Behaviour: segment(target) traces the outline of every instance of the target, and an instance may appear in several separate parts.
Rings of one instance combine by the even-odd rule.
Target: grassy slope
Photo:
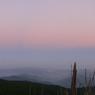
[[[29,95],[29,89],[31,88],[31,95],[64,95],[64,93],[67,89],[70,93],[70,89],[68,89],[55,85],[47,85],[38,83],[34,83],[26,81],[8,81],[0,79],[0,95]],[[85,88],[78,88],[77,91],[77,95],[83,95],[84,89]],[[43,93],[45,94],[41,94],[42,88],[43,86]],[[95,87],[91,89],[94,91],[95,92]],[[31,83],[31,87],[30,86]],[[61,87],[61,91],[60,89]],[[95,94],[94,92],[94,94],[93,95]]]
[[[31,85],[31,92],[32,94],[30,95],[34,95],[35,92],[36,94],[37,95],[41,95],[42,88],[42,84],[38,83],[34,83],[25,81],[8,81],[0,79],[0,95],[29,95],[30,83]],[[50,95],[48,94],[53,95],[55,95],[60,94],[61,95],[60,92],[60,87],[59,86],[51,85],[47,85],[43,84],[43,89],[44,95]],[[66,89],[67,88],[62,88],[62,92],[64,92]]]

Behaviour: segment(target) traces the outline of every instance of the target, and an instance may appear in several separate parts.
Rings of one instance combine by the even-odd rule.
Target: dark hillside
[[[61,95],[61,91],[63,94],[65,90],[66,92],[66,88],[61,87],[61,89],[59,86],[51,85],[47,85],[38,83],[34,83],[26,81],[8,81],[0,79],[0,95],[29,95],[30,92],[31,94],[32,95],[41,95],[41,93],[44,93],[44,95]]]
[[[55,85],[48,85],[44,84],[36,83],[25,81],[9,81],[0,79],[0,95],[66,95],[64,94],[67,90],[69,93],[68,95],[72,95],[70,93],[71,90],[66,88]],[[86,88],[77,88],[77,95],[85,95],[83,94],[85,90],[85,89]],[[91,90],[92,90],[94,94],[92,95],[95,95],[95,87],[91,88]]]

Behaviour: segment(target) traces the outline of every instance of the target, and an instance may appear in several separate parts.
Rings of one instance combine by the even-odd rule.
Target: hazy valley
[[[69,70],[51,69],[47,69],[31,68],[19,68],[17,69],[1,69],[0,72],[0,78],[3,79],[7,80],[20,81],[28,81],[40,83],[44,84],[57,85],[68,88],[72,87],[71,86],[71,71]],[[83,85],[85,77],[84,78],[85,73],[84,75],[84,70],[78,70],[77,80],[78,79]],[[92,70],[88,70],[88,75],[91,75],[92,74]],[[79,87],[79,83],[77,81],[77,87]],[[89,76],[87,78],[89,81]]]

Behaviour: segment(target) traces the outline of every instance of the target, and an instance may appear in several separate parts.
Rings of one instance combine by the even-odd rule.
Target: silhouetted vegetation
[[[72,95],[71,92],[71,90],[66,88],[61,87],[56,85],[47,85],[38,83],[34,83],[26,81],[8,81],[0,79],[0,95],[31,95],[29,94],[34,95]],[[85,94],[85,87],[81,87],[83,88],[77,88],[77,93],[75,94],[80,95],[95,95],[95,94]],[[93,87],[89,90],[94,92],[92,93],[95,93],[95,87]],[[67,91],[68,94],[66,94]]]
[[[29,95],[31,90],[31,95],[41,95],[42,92],[44,95],[61,95],[61,91],[60,91],[61,89],[63,94],[67,89],[69,93],[69,89],[64,88],[59,86],[51,85],[47,85],[38,83],[34,83],[26,81],[8,81],[0,79],[0,95]],[[30,86],[31,84],[31,88]]]

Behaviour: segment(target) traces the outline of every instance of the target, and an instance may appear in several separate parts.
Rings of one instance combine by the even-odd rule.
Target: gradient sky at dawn
[[[89,68],[93,68],[95,60],[95,8],[95,1],[93,0],[0,0],[0,53],[0,63],[1,67],[7,68],[18,67],[28,67],[32,66],[37,67],[65,68],[69,68],[70,64],[76,61],[81,69],[83,67]]]

